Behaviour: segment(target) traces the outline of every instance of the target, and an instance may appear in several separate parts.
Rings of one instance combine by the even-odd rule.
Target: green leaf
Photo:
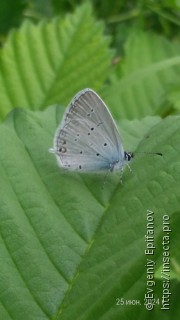
[[[154,117],[132,121],[124,120],[122,126],[122,135],[125,147],[134,141],[137,151],[158,151],[163,153],[163,157],[137,156],[131,164],[132,174],[126,169],[123,176],[123,186],[119,182],[119,173],[110,175],[103,189],[104,174],[81,175],[77,173],[70,173],[59,168],[53,155],[47,151],[51,147],[55,129],[62,116],[62,109],[58,106],[49,108],[45,111],[14,110],[0,127],[0,230],[1,234],[0,267],[0,313],[3,320],[59,319],[63,320],[78,319],[84,320],[97,319],[111,320],[116,319],[146,319],[149,315],[145,308],[143,299],[146,291],[146,274],[145,237],[147,225],[147,209],[154,211],[154,233],[156,250],[151,258],[156,262],[155,270],[162,266],[162,219],[165,214],[169,216],[172,231],[170,244],[172,256],[177,257],[179,250],[180,232],[179,204],[180,172],[179,158],[180,150],[180,116],[172,116],[162,120]],[[172,290],[172,307],[168,314],[170,318],[172,314],[176,319],[179,312],[178,296],[174,295],[177,285]],[[141,300],[141,305],[134,306],[130,305],[116,306],[118,298]],[[156,320],[157,311],[160,319],[165,319],[165,314],[161,311],[160,306],[155,306],[155,310],[151,312],[151,318]],[[156,298],[162,297],[162,286],[158,283],[154,289]],[[172,308],[176,302],[176,309]],[[129,132],[133,135],[131,140]]]
[[[116,79],[114,79],[110,90],[108,90],[106,99],[113,109],[116,116],[122,118],[140,118],[149,115],[158,115],[163,116],[171,112],[172,106],[169,102],[169,97],[175,88],[179,87],[180,83],[179,72],[180,74],[180,63],[179,46],[170,43],[165,39],[153,34],[138,32],[131,34],[127,42],[125,60],[121,70],[121,75],[118,75]]]
[[[169,273],[170,279],[170,280],[175,279],[179,281],[180,279],[180,269],[178,264],[175,258],[173,258],[175,257],[171,258],[171,269]],[[156,272],[155,275],[156,278],[161,280],[162,282],[162,277],[163,263]],[[179,261],[179,256],[178,259]],[[179,214],[178,212],[177,214]]]
[[[177,88],[173,88],[175,89],[171,91],[169,95],[169,103],[174,106],[174,108],[179,114],[180,108],[180,91],[178,86]]]
[[[72,96],[79,90],[89,86],[95,89],[99,89],[102,85],[108,74],[112,56],[112,52],[108,49],[109,38],[103,35],[103,31],[104,27],[103,23],[96,22],[92,14],[91,6],[86,3],[77,9],[73,15],[67,15],[65,19],[55,18],[50,21],[42,21],[37,26],[26,20],[20,29],[11,33],[1,53],[0,60],[0,99],[1,103],[0,110],[1,119],[9,111],[15,107],[20,107],[32,109],[43,109],[48,105],[59,102],[63,104],[67,104]]]

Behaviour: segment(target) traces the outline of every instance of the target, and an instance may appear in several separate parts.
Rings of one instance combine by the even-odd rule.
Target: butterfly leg
[[[123,184],[122,178],[123,176],[123,168],[121,168],[120,175],[120,182],[122,186]]]
[[[130,164],[127,164],[128,168],[131,173],[133,173],[133,171],[129,165]]]
[[[111,167],[110,170],[109,168],[105,175],[102,188],[100,189],[104,189],[105,183],[106,185],[107,179],[108,177],[110,172],[112,172],[112,171]]]

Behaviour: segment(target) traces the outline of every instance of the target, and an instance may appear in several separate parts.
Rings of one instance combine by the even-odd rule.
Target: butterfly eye
[[[104,146],[107,146],[107,143],[104,143]]]

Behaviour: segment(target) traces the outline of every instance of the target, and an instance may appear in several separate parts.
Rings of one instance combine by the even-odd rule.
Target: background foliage
[[[17,0],[7,0],[0,3],[0,120],[0,267],[0,318],[4,320],[63,319],[76,319],[80,320],[101,319],[178,319],[180,314],[179,299],[179,273],[180,183],[180,77],[180,43],[179,30],[180,0],[152,1],[97,1]],[[149,157],[138,154],[131,166],[133,170],[132,174],[126,170],[123,176],[123,186],[119,182],[119,174],[109,175],[105,186],[102,190],[104,175],[69,173],[58,168],[55,159],[47,150],[51,147],[55,129],[61,120],[65,108],[75,93],[86,87],[91,87],[101,95],[111,110],[119,127],[126,150],[145,152],[163,152],[163,157]],[[154,211],[154,234],[156,250],[152,258],[155,262],[155,299],[160,301],[150,313],[146,310],[143,299],[147,289],[146,277],[145,256],[146,213],[148,209]],[[171,295],[169,312],[161,310],[162,294],[162,241],[163,237],[162,222],[164,213],[170,216]],[[116,305],[116,298],[139,301],[141,305]]]

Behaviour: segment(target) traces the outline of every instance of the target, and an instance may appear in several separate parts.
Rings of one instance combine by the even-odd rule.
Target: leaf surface
[[[122,186],[119,182],[119,173],[110,175],[103,189],[104,174],[85,175],[70,173],[59,168],[53,155],[47,152],[51,146],[55,129],[62,116],[62,108],[54,106],[42,111],[14,110],[0,127],[0,230],[1,234],[0,247],[0,289],[1,313],[4,319],[64,319],[88,320],[93,319],[143,319],[148,316],[143,300],[146,290],[146,274],[145,237],[147,225],[147,210],[152,210],[154,219],[154,237],[156,249],[152,258],[156,263],[155,270],[162,266],[162,223],[163,215],[168,214],[172,231],[171,236],[171,254],[177,261],[179,257],[179,209],[180,167],[179,162],[180,116],[171,116],[164,120],[156,117],[142,119],[138,124],[137,136],[130,138],[130,134],[137,125],[137,120],[131,121],[126,120],[119,126],[125,145],[134,145],[137,151],[158,151],[163,153],[163,157],[156,156],[152,157],[144,156],[135,158],[131,165],[132,173],[125,169]],[[142,305],[133,306],[129,305],[117,306],[117,298],[141,300]],[[166,319],[164,314],[157,305],[151,313],[151,319],[157,319],[157,313],[162,319]],[[162,282],[157,279],[157,286],[154,290],[156,297],[162,298]],[[179,306],[171,310],[170,314],[179,315]],[[173,295],[172,303],[176,305],[178,297]],[[172,289],[174,294],[177,284]]]

